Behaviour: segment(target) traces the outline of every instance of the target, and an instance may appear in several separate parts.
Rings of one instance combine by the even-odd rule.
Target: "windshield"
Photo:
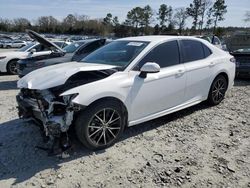
[[[85,63],[91,63],[104,64],[113,65],[121,67],[125,67],[130,63],[131,63],[136,56],[148,45],[148,42],[126,41],[115,41],[95,51],[89,55],[87,56],[82,60],[81,61]]]
[[[28,44],[25,46],[19,49],[18,51],[24,52],[33,46],[35,43],[32,43]]]
[[[63,50],[67,53],[71,53],[75,52],[78,48],[84,44],[86,42],[75,42],[73,43],[72,43],[69,45],[63,48]]]

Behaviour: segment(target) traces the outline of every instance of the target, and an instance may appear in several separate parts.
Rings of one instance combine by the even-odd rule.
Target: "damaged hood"
[[[79,72],[105,70],[115,68],[115,66],[110,65],[94,64],[86,63],[80,62],[82,63],[74,62],[71,62],[67,63],[59,64],[51,66],[50,66],[36,70],[28,74],[18,81],[17,84],[18,88],[24,88],[35,89],[40,90],[47,89],[61,85],[65,83],[69,77]]]
[[[59,51],[63,53],[65,53],[65,51],[54,43],[46,39],[37,33],[31,30],[26,30],[27,34],[33,39],[37,41],[41,44],[42,44],[48,48],[55,48]]]

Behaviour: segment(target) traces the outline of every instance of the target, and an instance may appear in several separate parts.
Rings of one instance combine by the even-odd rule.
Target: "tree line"
[[[219,22],[224,20],[224,16],[227,11],[227,5],[225,4],[225,0],[215,0],[214,2],[211,0],[195,0],[187,7],[174,8],[170,5],[162,4],[157,11],[153,10],[148,4],[144,7],[136,7],[127,12],[126,21],[120,22],[118,17],[108,13],[104,19],[90,19],[87,15],[68,14],[61,22],[52,16],[42,16],[36,19],[32,24],[30,20],[23,18],[17,18],[12,20],[0,18],[0,31],[13,32],[23,32],[27,29],[32,29],[38,32],[45,33],[68,34],[99,35],[106,36],[111,35],[119,37],[154,34],[201,34],[207,31],[220,32],[220,28],[216,30]],[[185,26],[188,18],[192,18],[192,27],[188,28]]]

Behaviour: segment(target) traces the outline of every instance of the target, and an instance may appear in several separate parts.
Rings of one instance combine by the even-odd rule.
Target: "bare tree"
[[[187,15],[193,18],[193,29],[196,30],[197,28],[198,23],[199,25],[199,18],[202,12],[202,8],[201,1],[203,0],[193,0],[193,4],[192,2],[187,9]]]
[[[187,13],[185,8],[178,8],[174,11],[176,12],[174,15],[174,22],[176,26],[177,24],[178,28],[179,34],[182,34],[182,30],[184,29],[186,20],[187,18]]]
[[[24,32],[25,30],[26,29],[31,27],[31,24],[29,20],[25,18],[17,18],[13,20],[13,30],[15,31]]]
[[[199,23],[200,36],[203,28],[205,16],[207,12],[208,12],[212,5],[212,1],[210,0],[201,0],[201,19]]]
[[[245,14],[244,22],[245,21],[246,22],[250,22],[250,11],[247,11]]]

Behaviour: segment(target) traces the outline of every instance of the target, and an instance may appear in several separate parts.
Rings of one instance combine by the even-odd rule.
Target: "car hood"
[[[31,38],[37,41],[45,46],[49,48],[53,47],[57,49],[61,52],[65,53],[65,51],[61,48],[52,42],[46,39],[37,33],[31,30],[26,30],[26,31]]]
[[[82,63],[74,62],[71,62],[67,63],[59,64],[42,68],[34,71],[28,74],[18,81],[17,84],[18,88],[26,88],[39,90],[48,89],[54,87],[59,86],[65,83],[69,77],[79,72],[90,71],[94,71],[110,69],[115,68],[115,66],[110,65],[94,64],[86,63],[80,62]]]

